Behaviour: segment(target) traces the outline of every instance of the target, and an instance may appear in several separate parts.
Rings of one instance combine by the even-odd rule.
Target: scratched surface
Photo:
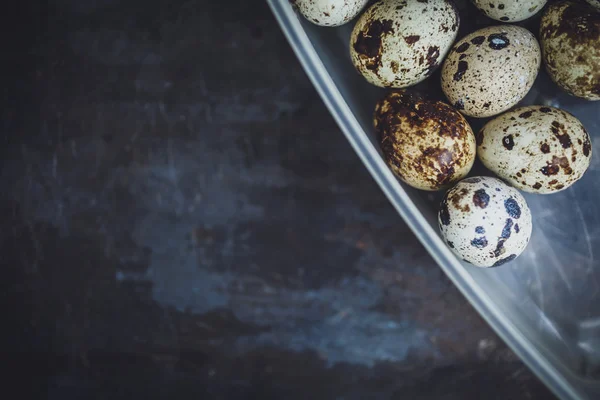
[[[21,389],[46,398],[97,396],[154,398],[188,395],[227,399],[266,398],[345,398],[476,399],[549,398],[548,392],[480,319],[425,252],[364,169],[312,88],[265,4],[252,2],[150,1],[55,1],[25,16],[38,28],[8,49],[14,71],[4,82],[5,92],[0,203],[4,228],[0,233],[1,256],[5,274],[0,287],[6,309],[2,360],[10,362],[13,374],[29,376],[30,384]]]

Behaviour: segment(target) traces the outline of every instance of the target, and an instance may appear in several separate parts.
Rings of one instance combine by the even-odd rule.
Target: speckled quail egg
[[[297,8],[304,17],[315,24],[323,26],[340,26],[352,20],[363,8],[368,2],[368,0],[295,0],[294,3]]]
[[[411,86],[427,78],[442,61],[456,37],[459,25],[459,15],[453,4],[448,0],[381,0],[368,8],[358,20],[352,32],[350,42],[350,53],[352,61],[359,72],[371,83],[378,86],[400,88]]]
[[[585,4],[569,2],[552,3],[548,8],[542,18],[540,26],[540,37],[544,63],[549,74],[553,81],[570,94],[590,100],[600,100],[600,13]]]
[[[458,41],[449,53],[442,67],[442,88],[450,103],[466,115],[479,118],[492,116],[507,110],[523,99],[532,86],[539,70],[541,57],[539,45],[533,34],[527,30],[517,26],[503,25],[484,28],[472,33]]]
[[[528,206],[525,200],[518,190],[507,185],[498,179],[489,177],[471,177],[461,181],[447,192],[442,202],[438,216],[438,221],[442,236],[452,251],[465,261],[480,267],[493,267],[501,265],[514,259],[521,254],[528,244],[532,231],[532,217]]]
[[[590,138],[580,121],[572,115],[562,110],[545,106],[527,106],[510,111],[488,122],[477,134],[477,152],[480,159],[487,168],[519,189],[535,193],[552,193],[565,189],[581,178],[589,166],[592,153]]]
[[[374,123],[384,156],[393,173],[406,183],[416,188],[429,191],[438,190],[465,177],[473,165],[476,154],[475,138],[470,126],[463,116],[450,106],[442,102],[425,100],[416,94],[401,91],[390,93],[377,103],[374,118]]]
[[[476,7],[489,17],[495,20],[505,22],[518,22],[529,18],[535,14],[545,6],[547,0],[472,0]]]

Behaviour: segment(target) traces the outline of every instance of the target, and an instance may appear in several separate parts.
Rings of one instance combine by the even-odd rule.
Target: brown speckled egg
[[[302,15],[308,20],[320,26],[339,26],[348,22],[358,15],[361,10],[367,4],[368,0],[295,0],[294,3]]]
[[[442,61],[456,37],[459,25],[458,12],[449,0],[380,0],[368,8],[358,20],[352,32],[350,42],[350,53],[352,61],[359,72],[371,83],[377,86],[400,88],[411,86],[427,78]]]
[[[374,124],[386,161],[395,175],[408,184],[419,189],[432,191],[440,189],[461,179],[468,174],[473,164],[476,154],[475,138],[470,126],[463,116],[444,102],[423,100],[420,96],[403,91],[390,93],[376,104]]]
[[[540,37],[544,62],[548,72],[553,81],[570,94],[590,100],[600,100],[600,13],[585,4],[569,2],[561,2],[550,5],[542,18],[540,26]]]
[[[567,188],[581,178],[589,166],[592,153],[590,138],[580,121],[572,115],[562,110],[545,106],[527,106],[510,111],[488,122],[477,134],[477,152],[480,159],[486,167],[514,186],[524,191],[543,194],[557,192]]]
[[[546,3],[546,0],[472,0],[475,5],[488,17],[498,21],[507,22],[518,22],[529,18],[542,9]]]
[[[466,115],[480,118],[496,115],[514,106],[526,95],[532,86],[539,70],[541,56],[539,46],[533,34],[526,29],[516,26],[503,25],[483,28],[468,35],[456,43],[448,55],[442,67],[442,88],[450,103]]]

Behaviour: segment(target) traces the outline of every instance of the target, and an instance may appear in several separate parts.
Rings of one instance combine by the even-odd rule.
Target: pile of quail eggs
[[[456,41],[460,22],[458,10],[450,0],[294,0],[295,6],[309,21],[322,26],[339,26],[355,19],[349,49],[352,62],[361,75],[373,85],[393,89],[375,105],[374,127],[387,163],[396,176],[410,186],[426,191],[447,190],[438,213],[440,231],[449,248],[463,260],[479,267],[499,266],[518,257],[526,248],[532,232],[532,217],[526,201],[518,190],[547,195],[566,189],[581,178],[589,166],[592,152],[589,134],[578,119],[564,110],[543,105],[514,108],[526,95],[532,87],[542,63],[553,82],[568,94],[589,100],[600,100],[600,0],[568,0],[546,4],[546,0],[471,0],[481,12],[500,24],[477,30]],[[448,102],[429,99],[408,88],[426,79],[441,65],[441,88]],[[520,26],[506,24],[525,20],[538,13],[543,13],[537,35]],[[501,179],[480,176],[467,178],[477,155],[481,163]],[[466,118],[492,118],[475,134]]]

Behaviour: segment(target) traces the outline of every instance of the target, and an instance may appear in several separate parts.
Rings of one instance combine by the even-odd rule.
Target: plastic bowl
[[[500,268],[482,269],[467,265],[456,258],[441,240],[437,225],[437,209],[442,193],[421,192],[407,186],[395,178],[384,162],[372,128],[372,115],[375,103],[386,91],[369,84],[356,72],[349,58],[349,39],[353,21],[339,28],[324,28],[313,25],[297,15],[288,0],[268,0],[273,12],[309,77],[359,157],[402,217],[448,276],[492,327],[557,396],[563,399],[600,399],[600,206],[600,186],[596,185],[600,178],[599,154],[600,102],[590,102],[569,96],[552,83],[545,71],[541,70],[533,88],[520,105],[540,104],[563,108],[579,118],[590,133],[594,145],[591,166],[583,178],[569,189],[550,195],[524,194],[533,213],[534,231],[530,244],[524,253],[514,261]],[[459,38],[480,27],[497,23],[479,14],[473,6],[464,1],[457,2],[462,22]],[[439,71],[417,87],[421,90],[439,92]],[[523,24],[537,35],[539,15]],[[470,119],[473,129],[478,130],[486,121]],[[489,174],[477,163],[471,174]]]

